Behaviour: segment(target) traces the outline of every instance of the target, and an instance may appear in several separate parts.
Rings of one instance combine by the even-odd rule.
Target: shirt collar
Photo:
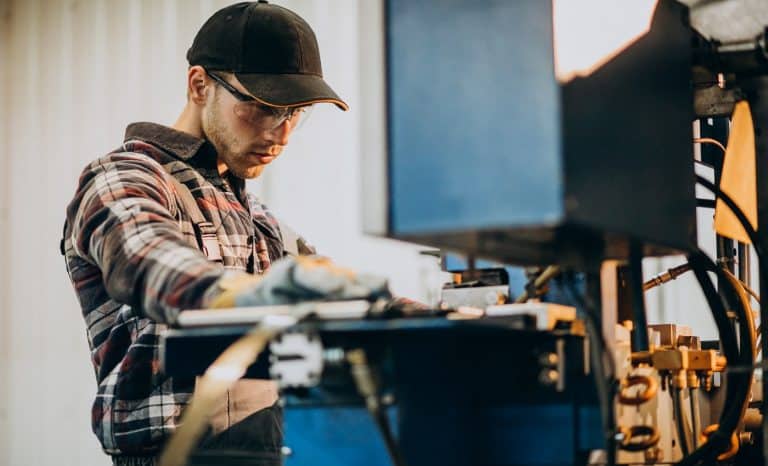
[[[156,146],[170,153],[174,156],[182,160],[188,160],[197,155],[204,146],[208,146],[212,149],[205,139],[199,138],[187,133],[179,131],[169,127],[149,122],[137,122],[129,125],[126,130],[125,137],[125,141],[138,140],[146,142]]]
[[[230,189],[234,192],[244,206],[248,205],[245,180],[228,174],[226,182],[219,176],[217,164],[217,155],[215,149],[207,140],[199,138],[187,133],[162,125],[150,122],[138,122],[130,124],[126,129],[125,141],[138,140],[151,144],[162,149],[177,158],[184,161],[196,169],[213,183],[221,188],[228,184]]]

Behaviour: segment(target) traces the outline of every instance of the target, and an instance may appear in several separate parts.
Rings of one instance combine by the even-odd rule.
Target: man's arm
[[[202,307],[205,292],[225,273],[221,266],[208,261],[202,253],[185,241],[175,215],[177,207],[165,172],[157,162],[142,154],[119,153],[100,159],[89,166],[82,175],[76,195],[67,211],[67,235],[77,255],[100,269],[106,289],[112,299],[131,306],[158,322],[173,324],[180,309]]]

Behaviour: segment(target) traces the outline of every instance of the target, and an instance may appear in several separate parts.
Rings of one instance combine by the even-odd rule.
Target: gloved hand
[[[288,257],[274,263],[268,272],[262,276],[239,275],[230,279],[223,278],[219,285],[221,291],[210,300],[210,307],[221,308],[289,304],[305,301],[321,301],[363,299],[373,301],[381,298],[389,300],[392,296],[385,278],[364,274],[359,274],[336,265],[329,259],[318,256]]]

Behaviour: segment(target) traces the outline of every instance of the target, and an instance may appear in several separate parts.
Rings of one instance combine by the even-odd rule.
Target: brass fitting
[[[684,370],[674,371],[671,380],[671,385],[676,388],[683,389],[687,387],[687,376],[688,372]]]
[[[687,383],[688,387],[693,388],[699,388],[700,386],[700,379],[699,374],[695,371],[688,371],[687,374]]]

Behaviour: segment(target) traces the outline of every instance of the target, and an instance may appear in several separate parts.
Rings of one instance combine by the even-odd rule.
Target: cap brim
[[[245,88],[262,103],[272,106],[287,107],[303,106],[319,103],[332,103],[345,111],[349,109],[348,105],[342,100],[338,96],[320,76],[304,74],[259,74],[235,73],[236,77]]]

